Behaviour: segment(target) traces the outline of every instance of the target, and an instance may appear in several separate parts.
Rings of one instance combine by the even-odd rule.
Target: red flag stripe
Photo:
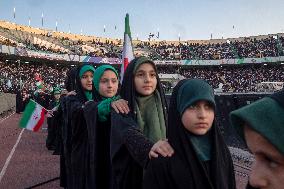
[[[44,109],[42,109],[40,117],[40,119],[36,125],[33,129],[34,132],[37,132],[41,127],[44,121],[44,116],[46,112],[46,110]]]

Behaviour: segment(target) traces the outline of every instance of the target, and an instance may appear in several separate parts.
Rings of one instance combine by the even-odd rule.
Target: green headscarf
[[[118,74],[116,69],[113,67],[109,65],[103,65],[99,67],[98,67],[94,73],[93,82],[96,90],[99,92],[99,86],[100,80],[102,76],[106,70],[110,70],[114,72],[116,75],[118,79]]]
[[[90,71],[94,73],[95,71],[94,67],[90,65],[83,65],[80,70],[79,73],[79,75],[80,79],[81,79],[84,73],[88,71]],[[84,93],[86,97],[88,100],[92,100],[93,98],[92,91],[86,91],[85,89]]]
[[[215,107],[215,103],[213,90],[211,86],[205,81],[200,79],[190,79],[192,80],[187,80],[180,88],[177,95],[177,109],[180,114],[181,118],[186,109],[190,106],[197,102],[197,101],[202,100],[208,101],[209,103],[213,105],[214,109],[216,109]],[[201,136],[192,134],[193,133],[188,132],[188,137],[190,140],[198,157],[201,161],[207,161],[211,159],[211,155],[212,143],[210,132],[208,132],[205,134]]]
[[[135,65],[133,72],[133,74],[135,74],[140,65],[144,63],[149,63],[153,65],[155,69],[155,65],[153,61],[152,60],[147,58],[148,57],[141,56],[143,57],[139,57],[136,62]]]
[[[211,86],[206,82],[204,80],[198,79],[192,79],[187,81],[186,81],[180,88],[178,92],[177,99],[177,108],[180,114],[181,115],[182,115],[186,108],[198,101],[201,100],[205,100],[212,104],[215,109],[216,104],[215,103],[213,90]]]
[[[83,65],[80,70],[79,75],[80,79],[81,79],[84,73],[88,71],[92,71],[94,74],[95,70],[94,67],[90,65]]]
[[[137,117],[137,122],[144,135],[148,137],[152,142],[156,142],[161,139],[165,139],[166,137],[166,129],[165,122],[161,100],[161,98],[159,93],[156,89],[155,91],[152,95],[148,96],[137,96],[136,99],[136,104],[135,102]]]
[[[59,87],[55,87],[53,91],[54,96],[56,94],[61,94],[61,89]]]
[[[230,117],[231,124],[232,124],[242,138],[245,139],[244,134],[244,123],[248,123],[247,125],[257,132],[265,138],[284,155],[284,107],[280,105],[277,101],[269,97],[265,97],[251,104],[231,112]]]

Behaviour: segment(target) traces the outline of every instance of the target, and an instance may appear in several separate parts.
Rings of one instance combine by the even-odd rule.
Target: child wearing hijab
[[[249,179],[249,183],[247,188],[272,189],[281,189],[284,185],[284,113],[284,89],[267,97],[265,97],[251,104],[231,112],[230,116],[232,124],[240,135],[245,140],[250,151],[255,157]]]
[[[174,89],[172,94],[169,111],[167,137],[175,152],[172,157],[161,157],[151,160],[147,168],[144,179],[143,188],[168,189],[236,189],[235,182],[233,163],[228,149],[219,130],[214,122],[216,106],[212,87],[203,80],[197,79],[181,80]]]
[[[127,104],[116,96],[118,87],[118,75],[116,70],[110,65],[101,65],[96,71],[88,65],[80,68],[79,75],[81,85],[76,84],[84,90],[76,90],[75,100],[71,103],[72,111],[71,115],[72,119],[71,122],[72,132],[71,147],[72,145],[71,156],[72,188],[107,188],[112,188],[112,172],[110,160],[110,120],[109,118],[111,106],[115,106],[119,109],[123,109],[127,112]],[[125,105],[122,108],[121,104]]]
[[[53,91],[53,98],[50,103],[48,109],[50,110],[48,113],[47,124],[48,122],[48,133],[46,141],[46,146],[48,150],[55,150],[57,141],[56,140],[56,135],[57,127],[56,122],[57,120],[55,119],[57,112],[58,107],[60,103],[59,101],[61,92],[59,88],[55,88]]]
[[[76,95],[69,95],[67,101],[68,111],[70,122],[71,128],[67,128],[69,135],[68,139],[70,142],[67,147],[70,152],[70,170],[69,168],[70,173],[68,173],[67,178],[68,187],[76,189],[81,188],[85,188],[88,186],[92,186],[92,181],[90,172],[94,171],[92,166],[90,166],[90,158],[92,154],[92,149],[88,145],[88,126],[87,122],[90,118],[85,116],[83,108],[88,101],[92,100],[96,101],[98,97],[96,96],[95,91],[93,85],[93,76],[95,71],[94,67],[88,64],[78,67],[76,75]]]
[[[113,111],[111,115],[111,160],[116,184],[116,188],[123,189],[142,188],[143,170],[146,166],[150,157],[157,157],[159,153],[164,156],[170,156],[173,154],[173,150],[167,142],[166,139],[166,127],[167,107],[165,98],[157,72],[156,66],[153,61],[145,57],[140,57],[131,61],[125,72],[120,92],[121,98],[127,101],[130,111],[128,114],[118,114]]]
[[[100,188],[109,189],[113,187],[113,177],[111,164],[110,151],[110,135],[111,121],[110,117],[111,107],[122,108],[127,113],[128,109],[127,103],[118,96],[117,97],[118,83],[119,85],[118,75],[117,71],[110,65],[102,65],[96,69],[93,80],[96,94],[97,92],[98,102],[93,101],[86,104],[84,108],[84,115],[89,118],[87,121],[87,125],[91,125],[88,128],[88,134],[93,144],[90,144],[90,146],[94,152],[93,157],[93,164],[95,172],[92,174],[92,178],[95,188]],[[121,106],[122,103],[125,106]]]

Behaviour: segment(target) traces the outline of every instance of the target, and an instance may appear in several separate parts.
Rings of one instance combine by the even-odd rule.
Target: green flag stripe
[[[25,128],[27,124],[30,119],[30,118],[34,111],[36,107],[36,103],[35,103],[31,100],[30,100],[23,113],[23,115],[21,119],[19,124],[21,128]]]

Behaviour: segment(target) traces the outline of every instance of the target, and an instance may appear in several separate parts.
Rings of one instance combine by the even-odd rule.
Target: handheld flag
[[[134,59],[134,55],[132,45],[132,41],[130,28],[129,23],[129,14],[126,14],[125,20],[125,24],[124,41],[123,48],[122,59],[121,72],[120,76],[121,80],[120,79],[121,83],[122,83],[124,72],[126,69],[130,61]]]
[[[24,111],[21,119],[19,123],[19,126],[22,128],[36,132],[37,131],[40,129],[44,122],[44,116],[47,111],[46,109],[34,101],[32,100],[30,100],[26,107]]]

